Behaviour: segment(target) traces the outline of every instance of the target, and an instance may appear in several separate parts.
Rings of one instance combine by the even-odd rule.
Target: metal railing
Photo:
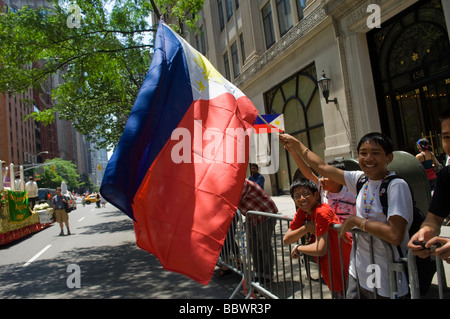
[[[324,299],[345,298],[345,292],[347,288],[347,271],[344,267],[344,263],[341,244],[339,239],[339,260],[333,260],[330,250],[330,240],[328,240],[327,254],[330,283],[326,284],[321,273],[321,258],[312,257],[304,254],[298,259],[292,259],[291,254],[293,244],[283,245],[283,239],[293,218],[262,212],[250,211],[243,217],[238,211],[228,233],[217,264],[226,267],[241,276],[241,281],[229,298],[234,298],[242,288],[246,299],[261,295],[267,298],[280,299]],[[374,239],[382,242],[386,252],[389,282],[390,298],[395,299],[399,296],[399,284],[404,272],[408,274],[411,299],[421,298],[419,289],[417,268],[414,255],[409,251],[407,257],[399,257],[394,246],[370,235],[370,242]],[[439,298],[443,299],[447,289],[445,275],[441,258],[436,258]],[[334,292],[335,279],[340,280],[344,288],[342,293]],[[333,274],[332,263],[340,263],[341,274]],[[357,249],[358,242],[357,235],[353,235],[353,250]],[[358,229],[353,229],[352,234],[368,234]],[[373,246],[370,252],[371,261],[375,264]],[[331,229],[338,231],[342,225],[333,225]],[[377,289],[373,288],[373,298],[377,298]]]

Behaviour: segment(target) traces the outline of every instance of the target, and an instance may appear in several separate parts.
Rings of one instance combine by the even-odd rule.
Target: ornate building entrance
[[[383,24],[381,29],[376,29],[368,34],[368,42],[371,52],[371,58],[382,130],[391,137],[397,149],[407,151],[413,154],[417,154],[416,143],[420,137],[427,137],[433,145],[435,153],[439,154],[443,153],[440,137],[440,125],[438,121],[438,114],[444,108],[450,106],[450,43],[444,15],[441,0],[421,1],[409,9]]]

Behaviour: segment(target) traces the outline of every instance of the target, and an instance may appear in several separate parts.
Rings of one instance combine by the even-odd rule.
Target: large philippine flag
[[[246,96],[214,69],[210,62],[161,21],[156,35],[154,56],[148,73],[131,112],[123,134],[106,168],[101,187],[102,196],[133,219],[137,245],[157,257],[165,269],[183,274],[205,285],[210,281],[223,243],[239,202],[247,168],[249,135],[257,115],[257,110]]]

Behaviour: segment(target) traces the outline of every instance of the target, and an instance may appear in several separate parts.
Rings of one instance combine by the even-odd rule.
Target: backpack
[[[421,225],[425,219],[425,214],[416,206],[416,202],[414,198],[414,194],[408,182],[398,175],[390,175],[383,180],[379,190],[381,204],[383,208],[383,212],[387,218],[388,210],[388,186],[391,181],[398,178],[404,180],[409,186],[413,202],[413,220],[409,232],[409,237],[411,237],[419,230]],[[424,259],[417,256],[415,256],[419,280],[420,294],[423,295],[429,290],[433,278],[436,271],[436,262],[429,257]],[[368,178],[364,173],[357,181],[357,193],[358,195],[363,186],[368,180]],[[397,247],[400,257],[404,257],[399,245]],[[407,267],[405,267],[405,268],[407,272]]]

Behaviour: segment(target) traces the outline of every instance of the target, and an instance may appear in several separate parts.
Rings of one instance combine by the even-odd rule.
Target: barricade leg
[[[408,275],[409,285],[410,289],[411,299],[421,299],[420,292],[418,273],[416,262],[416,257],[413,253],[409,248],[407,258]]]
[[[242,289],[245,284],[245,271],[246,267],[245,252],[245,241],[243,219],[241,214],[237,212],[233,220],[225,240],[217,263],[221,268],[235,273],[241,276],[242,278],[240,282],[231,295],[229,299],[235,298],[238,292]]]
[[[447,290],[446,279],[443,264],[442,258],[436,257],[436,265],[437,273],[436,271],[437,276],[438,286],[439,295],[439,299],[445,299],[444,292],[445,291]]]

